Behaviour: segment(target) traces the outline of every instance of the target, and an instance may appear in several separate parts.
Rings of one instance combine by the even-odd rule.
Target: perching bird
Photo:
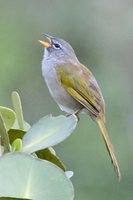
[[[99,127],[109,154],[116,173],[120,181],[121,175],[119,167],[114,151],[112,144],[111,144],[107,130],[105,126],[105,105],[103,97],[101,91],[95,78],[88,68],[87,68],[82,64],[79,61],[73,49],[70,44],[68,44],[65,40],[58,38],[45,34],[45,37],[49,40],[45,41],[39,40],[39,41],[45,48],[44,57],[42,63],[42,73],[48,88],[51,95],[58,105],[62,111],[65,111],[68,115],[73,114],[77,115],[81,112],[85,112],[90,115],[93,120],[97,123]]]

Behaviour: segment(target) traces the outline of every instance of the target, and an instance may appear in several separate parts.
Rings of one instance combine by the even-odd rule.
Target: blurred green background
[[[43,54],[43,47],[39,44],[37,40],[42,38],[42,33],[48,33],[52,35],[60,37],[66,40],[73,46],[80,61],[91,69],[97,80],[102,90],[106,103],[106,120],[112,142],[114,145],[122,173],[122,180],[119,184],[116,178],[108,155],[99,131],[95,123],[85,115],[81,115],[79,124],[73,134],[65,141],[55,147],[58,154],[69,168],[67,169],[75,171],[72,179],[75,189],[75,199],[78,200],[106,200],[120,200],[133,200],[133,108],[132,104],[133,100],[133,7],[133,1],[129,0],[99,0],[101,1],[93,0],[37,0],[22,0],[1,0],[0,3],[0,104],[6,106],[12,107],[11,102],[11,92],[14,90],[18,91],[22,99],[24,113],[26,121],[32,124],[43,116],[48,114],[59,115],[61,112],[50,96],[42,77],[41,72],[41,62]]]

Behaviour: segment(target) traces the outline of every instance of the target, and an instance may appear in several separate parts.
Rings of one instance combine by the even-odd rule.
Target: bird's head
[[[45,58],[49,60],[53,60],[59,63],[66,62],[70,61],[77,62],[77,58],[73,49],[70,44],[65,41],[65,40],[51,36],[47,34],[44,34],[44,35],[47,40],[48,41],[39,40],[39,41],[45,48]]]

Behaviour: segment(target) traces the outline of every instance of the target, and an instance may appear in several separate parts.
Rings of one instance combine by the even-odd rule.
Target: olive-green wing
[[[68,65],[59,66],[57,70],[58,74],[59,74],[61,83],[69,94],[80,103],[95,117],[96,117],[96,121],[101,131],[103,137],[112,162],[116,173],[120,181],[121,175],[117,159],[114,152],[113,147],[110,141],[107,130],[104,123],[104,101],[99,87],[94,77],[89,70],[84,67],[85,66],[78,64],[80,65],[66,64]],[[102,114],[98,118],[99,113]]]
[[[60,77],[61,83],[70,95],[80,103],[90,112],[95,116],[98,116],[99,112],[102,110],[103,106],[102,98],[100,90],[94,77],[89,70],[82,65],[73,65],[69,64],[69,65],[58,66],[58,67],[57,71]]]

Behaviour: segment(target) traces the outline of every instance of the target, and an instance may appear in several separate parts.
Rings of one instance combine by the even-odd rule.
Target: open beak
[[[51,39],[47,37],[48,41],[37,40],[45,47],[48,48],[50,48],[52,45]]]

